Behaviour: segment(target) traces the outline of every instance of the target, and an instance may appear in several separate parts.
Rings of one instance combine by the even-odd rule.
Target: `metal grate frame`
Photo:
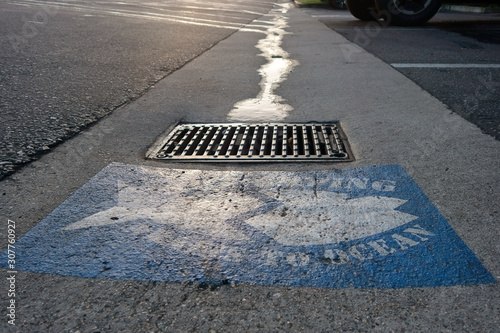
[[[187,162],[207,161],[212,162],[247,162],[280,161],[352,161],[353,157],[348,147],[347,140],[338,123],[295,123],[291,124],[279,123],[254,124],[249,123],[201,124],[179,124],[165,137],[160,139],[148,152],[147,158],[157,160]]]

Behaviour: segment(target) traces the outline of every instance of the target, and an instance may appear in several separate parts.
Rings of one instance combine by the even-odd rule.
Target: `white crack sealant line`
[[[288,26],[288,21],[284,14],[290,9],[291,5],[287,3],[271,11],[273,25],[267,28],[266,33],[266,37],[260,40],[256,46],[262,53],[258,55],[263,57],[268,61],[258,71],[262,78],[259,84],[261,88],[261,90],[257,97],[240,101],[236,103],[228,115],[228,120],[233,121],[255,122],[278,121],[283,121],[294,108],[290,105],[283,103],[284,99],[280,96],[276,95],[274,92],[298,63],[298,61],[289,58],[289,54],[281,47],[283,37],[289,33],[285,30]],[[249,31],[244,28],[239,31]]]

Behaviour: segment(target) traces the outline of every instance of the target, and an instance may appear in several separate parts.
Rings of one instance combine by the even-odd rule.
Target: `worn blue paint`
[[[493,283],[495,280],[426,197],[417,185],[400,166],[380,166],[343,170],[300,172],[252,172],[232,174],[235,186],[244,182],[245,188],[242,194],[255,197],[260,205],[247,211],[243,210],[222,222],[244,233],[246,240],[223,238],[165,223],[159,224],[146,218],[142,218],[123,224],[114,224],[63,231],[63,228],[94,214],[104,211],[116,205],[118,184],[122,182],[148,192],[163,187],[179,188],[172,192],[178,197],[188,197],[200,192],[203,186],[223,193],[228,183],[217,190],[217,178],[222,172],[199,171],[200,184],[191,182],[176,186],[176,180],[185,176],[182,170],[167,170],[119,164],[115,163],[104,169],[32,229],[16,243],[17,269],[38,272],[94,278],[130,279],[178,282],[223,283],[231,282],[260,285],[274,285],[342,288],[391,288],[466,285]],[[272,186],[286,186],[306,191],[322,191],[348,194],[351,199],[372,196],[383,196],[408,200],[396,210],[416,216],[415,220],[390,230],[358,239],[329,244],[306,246],[283,245],[246,223],[248,219],[280,207],[280,200],[262,193],[262,183]],[[368,184],[384,180],[378,185],[397,184],[391,191],[383,191],[380,186],[354,186],[344,183],[353,178],[366,180]],[[284,185],[284,180],[297,176],[304,181]],[[330,181],[338,179],[341,186],[332,189]],[[161,241],[150,239],[153,234],[161,235]],[[6,253],[2,253],[2,265],[7,265]],[[203,178],[212,179],[209,186],[203,184]],[[173,198],[165,195],[164,200],[167,204]],[[320,180],[315,183],[307,181],[314,178]]]

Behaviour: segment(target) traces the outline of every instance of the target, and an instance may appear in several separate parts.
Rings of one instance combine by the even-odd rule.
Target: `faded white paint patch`
[[[134,221],[141,220],[155,221],[152,224],[169,226],[179,230],[186,230],[190,234],[198,234],[211,235],[215,239],[220,238],[228,240],[247,240],[246,236],[237,228],[225,222],[229,219],[238,215],[242,209],[254,209],[262,204],[259,200],[251,196],[241,196],[226,188],[227,192],[223,196],[216,192],[203,193],[198,196],[195,192],[189,199],[179,195],[178,190],[166,187],[137,187],[129,186],[119,181],[117,200],[115,206],[99,212],[82,219],[63,228],[65,231],[119,224],[128,224]],[[168,227],[150,233],[148,237],[158,243],[162,243],[169,231]]]
[[[148,232],[148,238],[156,243],[175,248],[188,246],[179,240],[173,245],[170,240],[172,230],[182,230],[185,234],[209,236],[213,239],[218,239],[231,242],[248,240],[248,237],[241,228],[229,221],[243,214],[255,212],[244,222],[283,245],[291,246],[333,244],[357,239],[381,233],[412,221],[418,217],[396,210],[407,200],[383,196],[369,196],[358,198],[349,198],[349,194],[315,190],[314,188],[301,188],[299,180],[315,183],[313,179],[299,175],[264,174],[249,183],[238,181],[237,175],[229,173],[202,177],[203,172],[187,171],[183,174],[183,181],[189,183],[192,188],[189,196],[181,194],[185,184],[165,186],[162,184],[140,187],[128,185],[118,180],[117,199],[108,203],[113,206],[86,217],[63,228],[65,231],[121,224],[133,224],[136,220],[147,221],[152,226],[164,225]],[[295,265],[301,265],[309,261],[307,257],[291,257],[286,260]],[[259,211],[271,197],[278,197],[274,203],[278,206],[269,210]],[[367,185],[355,178],[344,179],[346,184],[355,184],[356,189]],[[133,226],[128,231],[139,234],[144,232],[145,225]],[[208,251],[201,243],[201,247],[190,245],[194,251],[199,253]],[[338,183],[330,181],[330,189],[336,188]],[[258,188],[259,196],[253,192]]]
[[[244,221],[284,245],[316,245],[336,243],[353,240],[384,232],[405,224],[418,217],[399,211],[394,209],[405,203],[406,200],[388,197],[376,197],[370,196],[353,199],[349,199],[347,194],[318,191],[313,197],[307,193],[295,191],[284,197],[282,206],[264,215],[255,216]]]
[[[266,31],[266,37],[260,40],[256,46],[262,53],[258,55],[266,58],[267,62],[258,71],[262,78],[259,84],[261,88],[261,90],[257,97],[237,102],[232,110],[228,113],[228,119],[232,121],[283,121],[294,107],[285,103],[283,98],[275,94],[274,92],[298,63],[298,61],[289,58],[289,55],[281,46],[283,38],[287,33],[285,29],[288,27],[287,19],[284,15],[292,5],[287,3],[269,13],[275,17],[271,20],[272,26],[268,27]]]

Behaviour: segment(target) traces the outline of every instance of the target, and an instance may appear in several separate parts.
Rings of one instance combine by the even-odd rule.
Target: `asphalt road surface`
[[[500,56],[500,13],[483,14],[459,13],[438,13],[431,21],[420,27],[385,27],[373,22],[369,23],[356,20],[346,11],[323,9],[305,9],[305,11],[345,37],[394,67],[444,103],[461,116],[479,127],[483,132],[500,139]],[[344,53],[348,63],[353,51],[346,46]]]
[[[225,1],[157,1],[145,2],[129,0],[117,2],[97,1],[52,1],[24,0],[20,1],[1,1],[0,6],[0,150],[0,179],[15,169],[35,158],[117,108],[135,99],[153,86],[159,80],[180,67],[248,23],[269,11],[273,2]]]

